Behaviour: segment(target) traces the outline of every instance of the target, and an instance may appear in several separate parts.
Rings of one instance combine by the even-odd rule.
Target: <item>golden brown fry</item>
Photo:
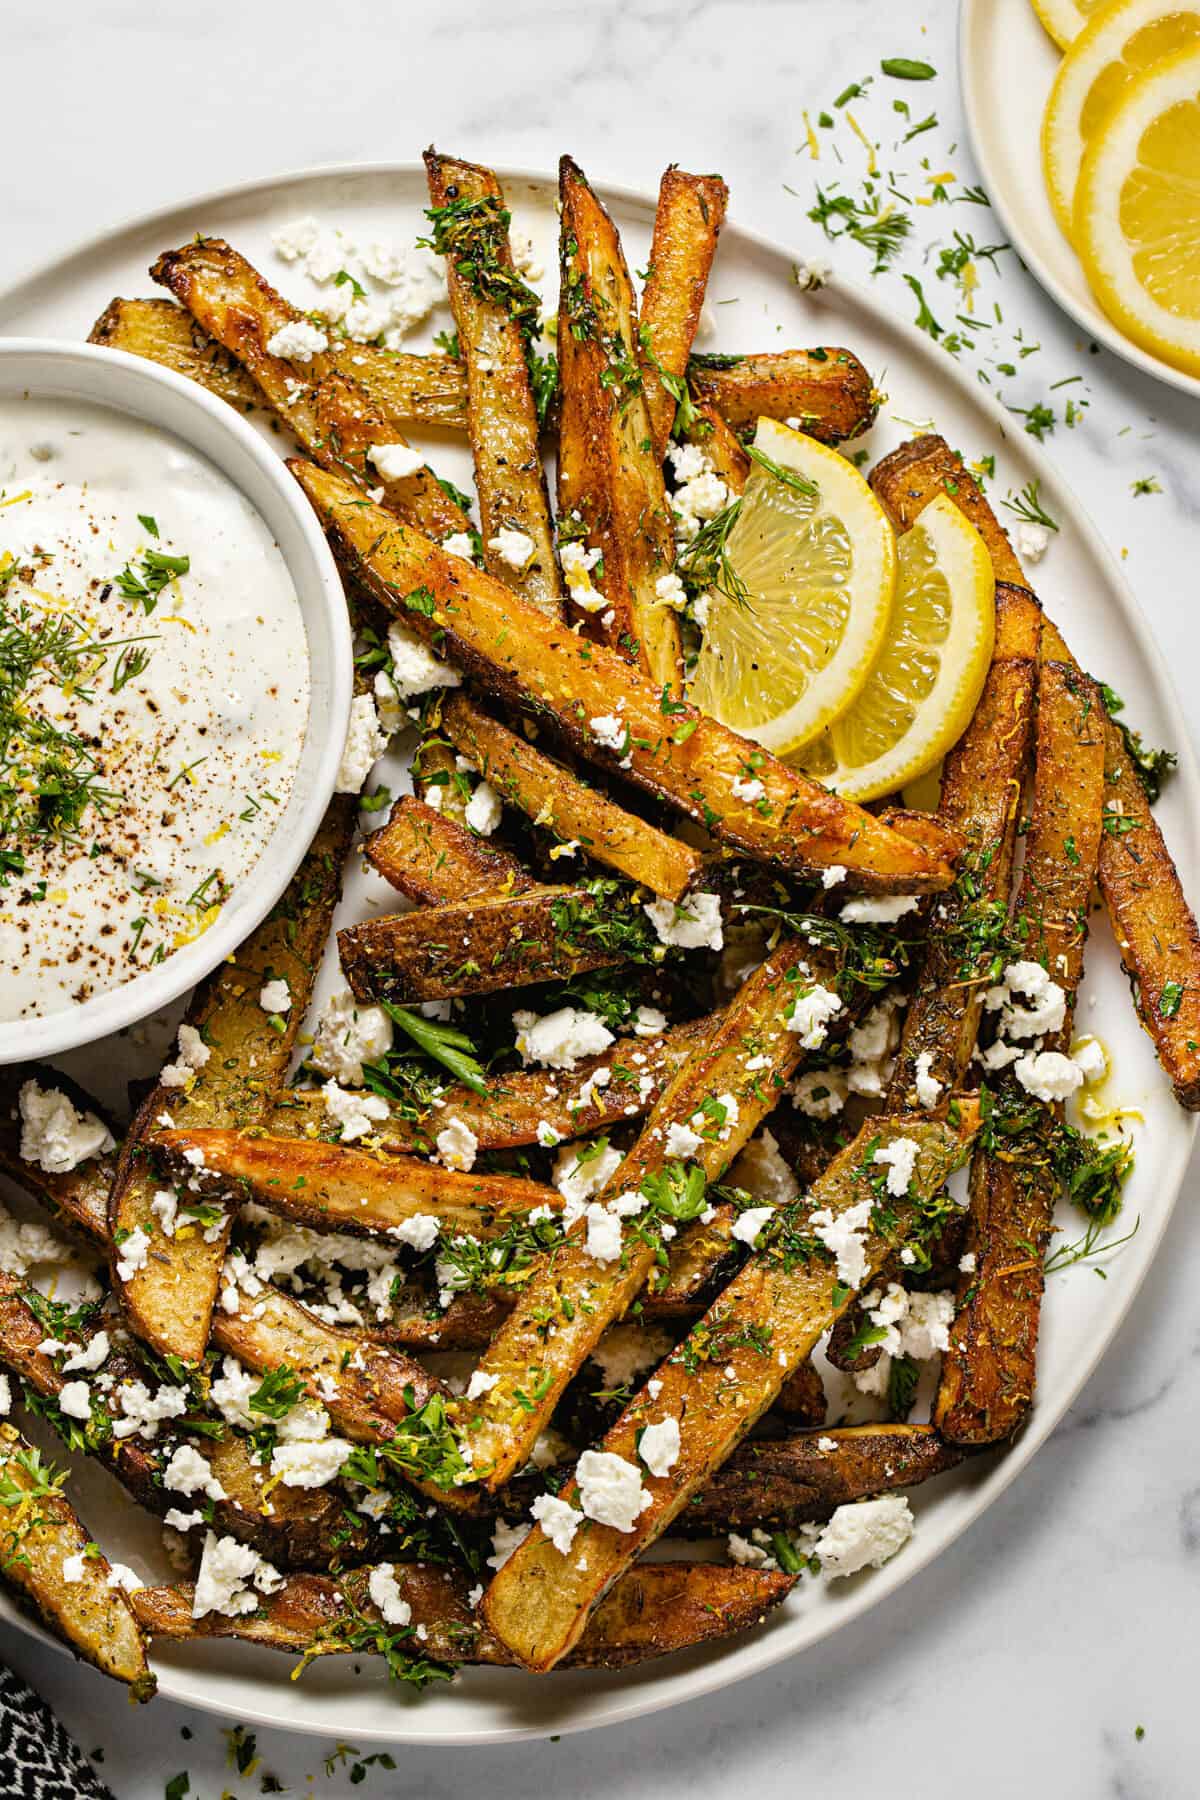
[[[424,155],[434,222],[434,241],[445,245],[448,292],[467,380],[468,416],[485,565],[492,574],[553,617],[561,613],[564,594],[555,554],[553,529],[539,439],[539,426],[527,359],[527,338],[537,329],[538,297],[520,282],[513,265],[502,193],[494,172],[483,166],[441,156],[431,148]],[[499,532],[518,531],[531,542],[529,556],[519,570],[494,547]]]
[[[576,845],[592,859],[615,870],[659,896],[678,901],[699,875],[703,861],[697,852],[629,812],[481,710],[463,695],[455,695],[442,709],[442,727],[456,747],[505,799],[566,843]]]
[[[676,415],[677,399],[664,385],[663,375],[685,385],[689,358],[703,308],[706,288],[728,202],[728,189],[722,177],[688,174],[671,165],[661,178],[648,271],[642,295],[640,350],[645,394],[657,457],[662,460]]]
[[[804,1254],[789,1253],[787,1238],[754,1256],[682,1343],[633,1399],[603,1439],[602,1450],[637,1464],[638,1438],[643,1427],[670,1415],[680,1421],[681,1452],[667,1475],[642,1479],[650,1500],[627,1532],[590,1520],[564,1556],[536,1525],[486,1591],[481,1608],[490,1627],[528,1669],[553,1668],[578,1639],[594,1606],[632,1560],[668,1527],[775,1399],[786,1377],[809,1356],[818,1339],[846,1305],[850,1290],[837,1282],[834,1262],[807,1227],[811,1210],[826,1207],[836,1216],[862,1204],[871,1209],[863,1242],[867,1280],[897,1243],[917,1229],[921,1198],[933,1195],[967,1151],[978,1126],[978,1107],[962,1101],[954,1124],[924,1116],[872,1120],[786,1216],[807,1247]],[[919,1146],[908,1196],[887,1198],[885,1236],[872,1220],[881,1216],[872,1182],[879,1173],[864,1156],[903,1137]],[[560,1493],[566,1503],[578,1506],[579,1491],[573,1480]]]
[[[625,1313],[659,1260],[666,1214],[653,1209],[637,1214],[637,1230],[624,1231],[619,1259],[600,1260],[588,1251],[588,1226],[581,1224],[525,1283],[516,1308],[478,1365],[496,1380],[486,1396],[462,1409],[465,1441],[470,1445],[472,1466],[494,1492],[525,1462],[568,1382],[593,1350],[606,1327]],[[801,970],[808,947],[791,941],[777,949],[743,985],[710,1038],[700,1043],[659,1100],[635,1145],[596,1198],[599,1206],[661,1178],[671,1163],[683,1167],[665,1148],[670,1125],[688,1126],[700,1109],[725,1094],[734,1098],[734,1109],[720,1103],[689,1161],[708,1184],[719,1178],[770,1109],[803,1055],[800,1035],[786,1025],[800,995],[813,989]]]
[[[65,1472],[58,1472],[7,1422],[0,1424],[0,1575],[58,1637],[103,1673],[128,1685],[135,1701],[149,1700],[157,1684],[147,1665],[145,1639],[122,1586],[108,1584],[112,1569],[60,1489]]]
[[[383,486],[386,507],[439,538],[471,528],[466,514],[444,491],[431,469],[422,464],[410,475],[388,478],[369,455],[373,447],[407,447],[400,420],[384,410],[358,381],[353,359],[358,346],[334,343],[304,359],[273,354],[267,347],[282,328],[303,322],[304,315],[285,301],[242,256],[221,239],[197,239],[178,250],[163,253],[151,268],[152,277],[174,293],[203,329],[240,362],[256,382],[272,408],[318,462],[352,475],[362,490]]]
[[[521,893],[537,884],[508,852],[487,842],[409,793],[396,801],[385,825],[365,839],[364,852],[368,860],[397,890],[420,905],[432,906],[465,900],[487,892]]]
[[[469,1174],[399,1153],[383,1157],[352,1147],[318,1141],[253,1135],[235,1130],[186,1130],[161,1133],[149,1140],[149,1148],[177,1161],[196,1151],[203,1155],[204,1177],[218,1176],[217,1192],[234,1182],[243,1197],[318,1231],[371,1236],[390,1231],[419,1215],[433,1215],[445,1227],[486,1236],[539,1205],[558,1212],[563,1202],[556,1189],[517,1176]],[[436,1121],[444,1127],[457,1117],[448,1108],[438,1112]]]
[[[341,873],[353,823],[353,802],[347,797],[335,797],[313,844],[273,914],[197,990],[186,1015],[209,1049],[209,1057],[188,1088],[156,1084],[137,1112],[124,1145],[109,1202],[113,1282],[135,1329],[155,1350],[195,1362],[203,1356],[230,1224],[210,1243],[198,1229],[165,1236],[150,1208],[159,1183],[143,1159],[144,1139],[168,1117],[177,1126],[245,1126],[262,1118],[284,1076],[302,1023],[340,889]],[[293,1000],[280,1032],[259,1004],[260,988],[268,979],[286,979]],[[119,1274],[124,1239],[137,1230],[150,1237],[149,1255],[127,1282]]]
[[[487,576],[366,502],[352,484],[307,462],[289,464],[347,565],[365,581],[380,603],[510,704],[528,704],[547,717],[578,752],[696,818],[720,838],[760,860],[811,873],[837,863],[848,869],[847,890],[926,891],[946,887],[954,876],[948,864],[853,804],[838,798],[688,705],[664,715],[661,690],[617,653],[566,631]],[[754,807],[731,799],[731,782],[745,773],[750,756],[766,793]],[[608,748],[593,721],[612,716],[625,722],[619,748]]]
[[[796,419],[803,432],[831,445],[856,437],[872,427],[880,400],[868,371],[853,353],[843,348],[824,347],[812,350],[794,350],[729,358],[694,356],[688,366],[688,379],[697,399],[714,407],[735,432],[752,431],[760,416],[786,423]]]
[[[673,530],[641,372],[636,302],[616,227],[571,157],[560,160],[561,241],[561,288],[558,321],[558,354],[561,390],[558,467],[558,513],[560,540],[567,524],[603,557],[596,584],[608,607],[602,614],[589,614],[589,623],[606,642],[643,669],[656,691],[678,696],[682,687],[681,641],[675,613],[656,593],[656,583],[671,571],[674,560]]]

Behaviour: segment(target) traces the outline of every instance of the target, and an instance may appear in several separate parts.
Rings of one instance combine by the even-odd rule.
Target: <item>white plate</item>
[[[885,1569],[834,1584],[804,1583],[766,1627],[735,1642],[620,1674],[565,1674],[542,1680],[505,1671],[468,1671],[452,1688],[435,1687],[414,1699],[390,1689],[378,1664],[330,1658],[293,1684],[288,1659],[232,1644],[164,1647],[154,1656],[163,1692],[186,1703],[268,1726],[397,1742],[478,1744],[605,1725],[694,1698],[803,1650],[894,1592],[976,1519],[1023,1467],[1072,1402],[1132,1303],[1167,1221],[1189,1155],[1194,1123],[1177,1109],[1130,1007],[1114,946],[1100,920],[1089,957],[1081,1021],[1104,1035],[1114,1058],[1120,1097],[1144,1112],[1139,1163],[1128,1189],[1127,1218],[1141,1217],[1140,1231],[1112,1262],[1107,1282],[1080,1268],[1054,1278],[1045,1311],[1037,1405],[1019,1442],[914,1493],[917,1536]],[[874,460],[927,418],[970,457],[997,452],[999,491],[1039,478],[1044,501],[1064,525],[1044,565],[1041,596],[1085,665],[1113,678],[1151,739],[1178,748],[1181,766],[1161,810],[1185,879],[1195,886],[1200,860],[1200,783],[1165,670],[1128,591],[1091,525],[1041,452],[965,374],[871,295],[842,283],[812,298],[797,293],[787,252],[730,226],[724,231],[711,294],[721,336],[707,346],[733,350],[817,342],[848,344],[886,378],[891,404],[867,444]],[[270,231],[297,214],[312,213],[351,230],[410,239],[423,226],[424,176],[416,166],[360,166],[298,174],[201,198],[105,234],[0,295],[0,330],[82,337],[110,298],[154,292],[144,270],[157,253],[198,233],[224,233],[292,295],[304,290],[270,253]],[[81,1469],[77,1489],[85,1516],[109,1552],[165,1580],[155,1528],[95,1466]],[[548,271],[554,269],[554,189],[544,178],[516,172],[503,178],[518,224],[531,229]],[[154,1048],[110,1045],[71,1068],[112,1093],[117,1080],[154,1064]],[[606,190],[634,267],[644,265],[653,210],[649,198]],[[359,917],[385,897],[354,869],[341,917]],[[447,440],[432,447],[439,465],[454,481],[469,482],[467,451]]]
[[[1200,397],[1200,379],[1175,368],[1136,344],[1117,328],[1095,301],[1076,253],[1060,231],[1046,191],[1042,169],[1040,138],[1043,112],[1061,57],[1027,0],[962,0],[959,22],[959,71],[963,106],[973,151],[990,200],[1027,269],[1051,296],[1088,334],[1123,360],[1183,392]]]

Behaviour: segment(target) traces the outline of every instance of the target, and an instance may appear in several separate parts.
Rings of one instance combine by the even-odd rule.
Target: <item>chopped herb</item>
[[[896,79],[922,81],[933,78],[936,74],[935,68],[926,62],[899,57],[881,59],[880,68],[884,74]]]

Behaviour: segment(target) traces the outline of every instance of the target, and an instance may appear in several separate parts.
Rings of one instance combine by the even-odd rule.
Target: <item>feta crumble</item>
[[[257,1609],[260,1595],[275,1593],[283,1584],[284,1577],[253,1549],[228,1536],[219,1538],[211,1529],[206,1537],[193,1595],[192,1618],[199,1619],[212,1611],[230,1617],[239,1617]]]
[[[915,1139],[902,1136],[876,1149],[873,1158],[874,1164],[887,1166],[886,1192],[895,1197],[903,1197],[909,1192],[920,1147]]]
[[[809,1225],[818,1239],[835,1259],[838,1281],[850,1289],[859,1288],[868,1271],[866,1239],[874,1206],[874,1200],[870,1197],[835,1215],[829,1208],[818,1209],[810,1215]]]
[[[731,1234],[734,1239],[753,1248],[762,1229],[774,1215],[776,1210],[773,1205],[745,1209],[738,1217],[733,1226]]]
[[[383,1097],[355,1090],[347,1090],[331,1079],[321,1088],[325,1119],[329,1124],[340,1128],[340,1142],[346,1143],[354,1142],[369,1134],[373,1126],[389,1118],[389,1105]]]
[[[560,1069],[573,1069],[582,1058],[598,1054],[614,1041],[613,1034],[596,1013],[570,1007],[565,1007],[540,1017],[530,1012],[517,1012],[512,1016],[516,1031],[516,1046],[524,1065],[537,1064]]]
[[[380,1061],[391,1049],[394,1035],[392,1021],[381,1007],[359,1005],[348,988],[336,992],[325,1005],[319,1020],[309,1057],[316,1068],[343,1085],[358,1087],[363,1084],[363,1063]]]
[[[368,694],[358,694],[352,699],[347,737],[336,779],[336,792],[359,794],[374,764],[387,748],[387,734],[381,727],[374,699]]]
[[[68,1173],[83,1162],[114,1148],[114,1139],[102,1121],[93,1114],[78,1111],[65,1093],[57,1089],[44,1089],[31,1078],[21,1085],[18,1101],[21,1123],[20,1157],[25,1161],[35,1163],[47,1173]]]
[[[160,1084],[169,1088],[187,1088],[191,1086],[197,1073],[209,1062],[211,1050],[204,1042],[198,1029],[187,1023],[183,1023],[178,1027],[177,1042],[177,1061],[166,1065],[161,1071],[159,1077]]]
[[[525,532],[515,528],[503,527],[487,543],[487,547],[495,553],[498,558],[517,573],[524,571],[534,556],[535,544],[531,536]]]
[[[421,453],[405,443],[373,444],[367,452],[368,458],[384,481],[400,481],[410,477],[423,467],[424,459]]]
[[[296,319],[285,324],[268,339],[265,347],[268,354],[302,363],[310,362],[314,354],[327,351],[329,342],[326,333],[305,319]]]
[[[411,1606],[401,1595],[395,1574],[394,1565],[390,1563],[381,1563],[372,1569],[368,1582],[369,1597],[379,1611],[385,1623],[400,1627],[407,1626],[412,1620]]]
[[[576,1469],[580,1505],[585,1516],[622,1532],[631,1532],[640,1513],[653,1504],[653,1497],[643,1489],[640,1472],[634,1465],[616,1454],[588,1449],[579,1457]]]
[[[819,984],[815,984],[798,996],[786,1024],[788,1030],[798,1034],[802,1048],[811,1050],[819,1049],[828,1038],[828,1023],[843,1011],[843,1002],[835,993]]]
[[[644,1427],[638,1442],[638,1455],[652,1475],[664,1478],[678,1461],[681,1447],[680,1423],[677,1417],[668,1414],[662,1420]]]
[[[467,826],[482,836],[491,836],[501,821],[503,809],[500,794],[484,779],[477,783],[465,808],[464,817]]]
[[[545,1535],[561,1554],[566,1555],[570,1550],[579,1526],[583,1523],[584,1514],[559,1497],[546,1493],[535,1497],[531,1507],[532,1516],[540,1524]]]
[[[665,945],[685,949],[707,948],[720,951],[724,942],[720,897],[711,893],[698,893],[686,897],[678,902],[662,899],[644,905],[643,910],[653,925],[659,941]]]
[[[864,896],[847,901],[842,907],[840,918],[844,923],[893,923],[913,912],[920,906],[919,897],[898,895],[881,897]]]
[[[914,1066],[915,1086],[918,1102],[925,1109],[935,1108],[945,1085],[932,1074],[933,1054],[929,1051],[923,1051],[918,1056]]]
[[[478,1150],[478,1137],[465,1122],[452,1117],[436,1137],[437,1158],[448,1168],[468,1172],[473,1168]]]
[[[292,1002],[289,985],[285,979],[277,978],[263,984],[259,994],[259,1006],[267,1015],[283,1014],[290,1010]]]
[[[830,1578],[847,1577],[869,1566],[879,1568],[903,1547],[913,1535],[914,1522],[907,1498],[896,1495],[886,1495],[877,1499],[839,1506],[818,1538],[815,1549],[823,1573]]]

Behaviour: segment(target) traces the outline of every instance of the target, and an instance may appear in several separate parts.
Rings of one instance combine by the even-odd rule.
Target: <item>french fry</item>
[[[538,328],[539,300],[514,271],[508,236],[509,219],[498,180],[489,168],[441,155],[431,149],[424,153],[432,210],[434,242],[445,254],[449,296],[467,382],[468,420],[480,514],[484,563],[491,573],[551,616],[560,615],[564,595],[555,554],[554,535],[539,440],[539,424],[527,360],[527,345]],[[516,531],[531,542],[528,557],[519,569],[494,546],[499,532]]]
[[[798,419],[800,430],[828,444],[855,438],[870,428],[878,414],[879,396],[863,363],[846,348],[830,347],[728,357],[692,356],[687,368],[688,381],[698,401],[714,408],[735,433],[752,431],[761,416],[787,423]]]
[[[661,178],[649,264],[641,305],[641,358],[645,394],[658,460],[662,460],[677,415],[679,393],[686,393],[688,361],[703,309],[706,287],[728,201],[728,189],[722,177],[690,175],[671,165]],[[669,391],[663,375],[676,390]]]
[[[625,1408],[601,1447],[636,1466],[641,1428],[669,1415],[680,1421],[680,1454],[667,1475],[642,1483],[650,1499],[628,1531],[586,1520],[565,1556],[536,1525],[493,1580],[481,1603],[486,1622],[526,1668],[541,1671],[554,1667],[578,1640],[595,1605],[637,1554],[664,1532],[775,1399],[786,1377],[803,1361],[846,1304],[850,1290],[836,1281],[832,1258],[812,1236],[808,1221],[814,1207],[827,1207],[834,1217],[864,1203],[872,1206],[863,1241],[867,1280],[897,1242],[918,1229],[923,1200],[936,1194],[948,1174],[967,1153],[978,1126],[978,1107],[962,1101],[955,1122],[903,1117],[871,1120],[806,1196],[789,1208],[774,1247],[757,1253],[683,1342]],[[902,1138],[914,1140],[918,1147],[909,1195],[880,1200],[873,1154]],[[563,1501],[577,1507],[580,1491],[573,1480],[560,1491]],[[795,1253],[788,1249],[788,1226],[799,1235]]]
[[[954,873],[944,861],[859,808],[829,793],[683,702],[666,702],[659,688],[618,654],[566,631],[486,575],[369,503],[349,481],[310,463],[295,461],[290,465],[343,559],[379,601],[510,705],[526,704],[549,719],[578,753],[610,770],[620,770],[638,785],[703,823],[714,835],[760,860],[810,874],[837,863],[847,869],[847,891],[930,891],[948,886]],[[732,800],[731,783],[746,772],[750,757],[765,794],[753,807]],[[611,717],[621,742],[611,749],[593,721]]]
[[[387,823],[364,841],[365,858],[399,891],[419,905],[432,906],[465,900],[490,892],[522,893],[537,884],[507,851],[489,844],[447,816],[410,794],[401,796],[393,806]]]
[[[157,1083],[138,1110],[123,1147],[109,1202],[113,1286],[139,1335],[157,1350],[195,1363],[203,1356],[231,1221],[210,1240],[198,1229],[165,1235],[150,1207],[160,1183],[143,1158],[145,1138],[167,1120],[177,1126],[245,1126],[262,1118],[285,1075],[308,1002],[340,889],[341,871],[353,823],[353,801],[336,796],[310,850],[274,912],[196,992],[186,1015],[210,1053],[189,1087]],[[258,1001],[263,984],[271,979],[286,979],[292,1002],[279,1031]],[[126,1280],[120,1273],[127,1241],[137,1231],[151,1240],[146,1258]]]
[[[592,618],[602,639],[643,670],[656,690],[677,696],[682,690],[681,642],[675,613],[656,593],[657,582],[673,569],[674,537],[642,374],[636,302],[616,227],[571,157],[560,159],[561,257],[558,351],[561,390],[558,465],[558,512],[560,540],[566,523],[575,521],[590,547],[603,551],[597,586],[607,606]]]

